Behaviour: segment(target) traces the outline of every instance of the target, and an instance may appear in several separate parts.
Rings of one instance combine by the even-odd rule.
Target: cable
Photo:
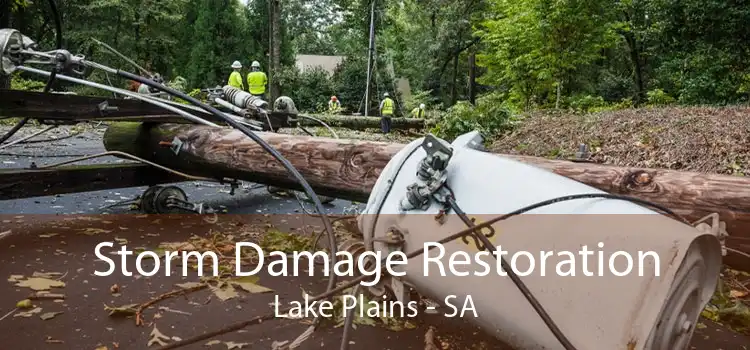
[[[481,234],[481,229],[488,227],[492,224],[529,211],[561,202],[579,199],[601,198],[608,199],[623,200],[651,207],[660,210],[669,215],[689,225],[689,222],[683,217],[677,214],[671,210],[655,203],[631,197],[606,193],[597,193],[593,194],[578,194],[559,197],[535,203],[512,212],[492,219],[477,226],[467,218],[463,221],[469,226],[468,230],[482,242],[486,249],[492,249],[496,251],[497,249],[484,234]],[[552,332],[555,337],[559,340],[566,350],[576,350],[576,347],[571,343],[520,279],[512,270],[505,259],[501,259],[501,267],[507,271],[509,276]],[[451,195],[448,199],[452,209],[460,216],[466,216],[457,205]],[[449,236],[450,240],[443,239],[436,243],[443,244],[454,239],[464,236],[467,230],[463,230],[456,234]],[[341,350],[348,350],[348,333],[345,329],[341,344]],[[385,198],[379,207],[377,215],[382,208],[382,203],[385,203]],[[373,224],[373,233],[377,220],[377,216]],[[446,187],[452,194],[452,189]],[[412,258],[408,254],[406,258]],[[497,258],[496,254],[492,255]]]
[[[578,199],[595,198],[615,199],[628,201],[662,210],[671,215],[677,216],[685,222],[684,218],[665,208],[657,204],[636,198],[626,196],[614,195],[605,193],[597,194],[582,194],[563,196],[539,202],[521,208],[506,214],[499,215],[489,220],[463,230],[438,240],[435,245],[431,245],[423,249],[418,249],[406,254],[407,259],[411,259],[433,249],[438,246],[488,227],[496,223],[538,208],[561,202]],[[248,326],[260,323],[264,321],[276,318],[277,312],[271,312],[271,313],[233,324],[222,329],[210,332],[173,343],[158,349],[163,350],[173,349],[184,346],[215,337],[222,334],[242,329]],[[308,302],[313,302],[328,298],[353,286],[372,276],[370,275],[361,275],[340,285],[334,289],[309,299]],[[388,256],[380,260],[380,272],[386,269]],[[278,311],[278,313],[286,313],[294,307],[289,307]]]
[[[545,324],[566,350],[576,350],[576,348],[555,323],[538,300],[513,270],[505,258],[500,256],[501,267],[507,274],[522,294],[527,300],[542,319]],[[460,209],[452,194],[447,199],[448,204],[468,227],[473,228],[475,225],[467,215]],[[492,244],[486,236],[480,232],[474,230],[474,236],[478,238],[484,245],[484,250],[490,250],[494,258],[498,259],[498,251],[496,246]]]
[[[178,114],[189,120],[202,124],[215,127],[219,127],[220,126],[195,116],[183,110],[162,102],[152,99],[146,98],[142,95],[134,92],[113,87],[85,80],[67,76],[65,75],[57,74],[57,78],[63,80],[72,82],[112,92],[117,92],[123,95],[131,97],[163,108]],[[24,66],[23,66],[17,66],[15,69],[42,75],[49,75],[53,73],[38,69]]]
[[[325,214],[325,211],[320,199],[306,180],[292,164],[282,155],[254,132],[231,118],[229,118],[220,111],[215,108],[203,103],[188,95],[174,89],[125,71],[119,70],[115,70],[116,74],[128,79],[137,81],[148,86],[168,93],[174,96],[182,99],[198,107],[202,108],[220,118],[249,137],[259,145],[267,152],[282,164],[291,175],[296,178],[314,204],[316,209],[321,215],[322,220],[328,235],[330,246],[335,247],[337,246],[333,227],[329,219]],[[335,288],[336,282],[336,278],[335,274],[330,274],[327,290]],[[330,268],[334,270],[337,260],[335,254],[330,258]],[[319,316],[314,324],[319,324]]]
[[[327,128],[329,132],[333,135],[335,139],[339,139],[339,137],[333,129],[327,124],[323,121],[317,118],[304,115],[298,115],[299,118],[308,119],[316,122],[322,125],[326,128]],[[307,132],[309,135],[310,133],[303,129],[303,131]],[[313,136],[315,135],[311,135],[309,136]]]
[[[56,35],[56,49],[62,49],[62,28],[61,19],[54,0],[48,0],[53,17],[55,21]],[[21,120],[10,130],[4,135],[0,139],[0,144],[1,144],[11,137],[31,119],[28,117],[26,117]],[[44,93],[48,93],[50,90],[54,81],[56,73],[56,69],[53,69],[46,84],[44,88]]]
[[[127,153],[118,151],[109,151],[107,152],[85,156],[71,160],[61,162],[48,165],[40,166],[34,169],[28,169],[31,170],[41,170],[51,168],[95,158],[106,156],[119,156],[127,158],[156,167],[163,170],[189,179],[199,181],[220,182],[221,184],[222,181],[210,178],[195,176],[183,173],[158,164],[149,161]]]
[[[340,350],[348,350],[349,346],[350,332],[353,328],[354,318],[354,312],[355,308],[353,307],[346,312],[343,328],[343,332],[341,344],[340,346]],[[360,289],[361,285],[357,285],[353,290],[350,295],[354,296],[356,301],[356,299]]]

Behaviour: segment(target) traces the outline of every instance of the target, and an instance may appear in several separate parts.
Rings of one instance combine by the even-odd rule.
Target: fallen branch
[[[137,306],[136,309],[135,316],[136,326],[141,326],[144,324],[142,318],[142,311],[147,308],[163,300],[176,296],[186,294],[206,288],[207,288],[207,284],[202,284],[197,286],[172,291],[158,296],[148,301]]]

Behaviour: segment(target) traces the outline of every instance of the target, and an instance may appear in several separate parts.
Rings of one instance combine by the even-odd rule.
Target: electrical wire
[[[248,136],[284,166],[289,173],[300,183],[308,197],[313,201],[316,209],[321,215],[321,219],[328,234],[330,246],[337,247],[334,230],[330,221],[326,215],[320,199],[306,180],[298,170],[282,155],[254,132],[231,118],[227,117],[220,111],[215,108],[203,103],[192,97],[186,94],[153,81],[125,71],[112,69],[107,67],[115,73],[126,79],[134,80],[153,88],[169,93],[209,112],[222,119],[231,126]],[[330,274],[327,289],[328,291],[336,287],[336,278],[335,274]],[[334,269],[338,258],[333,255],[330,260],[330,269]],[[319,324],[321,318],[316,318],[315,324]]]
[[[123,95],[135,98],[143,101],[163,108],[178,114],[194,122],[215,127],[220,127],[219,125],[202,119],[183,110],[157,100],[147,98],[138,93],[101,84],[60,74],[57,74],[57,79],[68,81],[112,92],[117,92]],[[22,66],[17,66],[16,69],[22,71],[43,75],[51,75],[52,73],[42,70],[30,67]]]
[[[558,197],[539,202],[520,208],[509,213],[500,215],[476,225],[462,230],[439,240],[424,249],[418,249],[406,254],[407,260],[415,258],[436,247],[465,236],[473,234],[498,222],[503,221],[541,207],[547,206],[561,202],[579,199],[596,198],[623,200],[650,207],[660,210],[669,215],[678,218],[682,221],[688,223],[685,219],[667,208],[651,202],[632,197],[602,193],[594,193],[592,194],[581,194]],[[221,329],[176,342],[157,349],[166,350],[177,348],[215,337],[222,334],[242,329],[248,326],[276,318],[277,312],[273,312],[233,324]],[[361,275],[341,284],[334,289],[308,299],[309,303],[329,298],[338,293],[342,292],[371,277],[371,275]],[[384,257],[379,264],[381,272],[386,270],[388,257]],[[294,307],[289,307],[278,311],[278,314],[286,313]]]
[[[55,22],[56,34],[56,49],[62,49],[62,27],[61,18],[54,0],[47,0]],[[0,138],[0,145],[19,131],[30,119],[29,117],[25,117],[18,122],[13,128]],[[53,69],[44,88],[43,92],[47,94],[50,90],[54,81],[56,73],[56,69]]]
[[[48,165],[38,166],[34,169],[29,170],[42,170],[57,167],[90,159],[108,156],[118,156],[123,157],[156,167],[165,171],[196,181],[222,182],[224,181],[205,177],[195,176],[180,172],[169,168],[127,153],[118,151],[107,151],[99,154],[89,155],[74,159]]]
[[[339,137],[333,129],[327,124],[323,121],[317,118],[309,116],[303,115],[298,115],[299,119],[300,118],[311,120],[316,122],[324,126],[332,134],[335,139],[339,139]],[[309,134],[309,132],[305,131],[306,132]],[[313,136],[315,135],[310,135]]]

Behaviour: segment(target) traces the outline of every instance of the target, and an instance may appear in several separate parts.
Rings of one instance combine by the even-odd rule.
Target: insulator
[[[249,109],[258,108],[267,109],[268,103],[262,99],[258,97],[252,95],[246,92],[231,86],[227,85],[222,88],[227,100],[236,106],[245,109]]]

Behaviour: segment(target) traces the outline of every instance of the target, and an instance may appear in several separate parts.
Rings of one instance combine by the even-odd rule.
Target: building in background
[[[320,67],[331,75],[332,75],[337,67],[345,58],[345,56],[334,56],[312,55],[296,55],[296,65],[298,69],[302,72],[316,67]]]
[[[302,72],[319,67],[326,71],[329,75],[333,75],[337,66],[347,57],[343,56],[308,55],[296,55],[296,67]],[[411,91],[408,79],[402,78],[396,78],[395,81],[396,86],[392,88],[396,88],[400,93],[403,100],[398,102],[403,104],[403,101],[408,101],[411,97]],[[387,69],[389,74],[394,75],[394,71],[392,62],[389,58]],[[392,91],[391,87],[386,88]],[[366,86],[366,81],[362,83]]]

